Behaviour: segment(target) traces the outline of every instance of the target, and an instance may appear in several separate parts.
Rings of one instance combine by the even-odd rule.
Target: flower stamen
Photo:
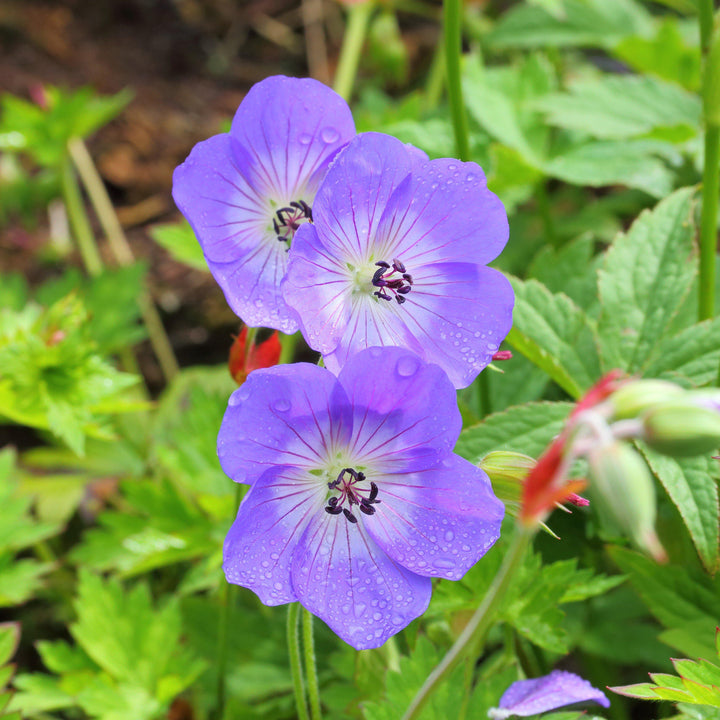
[[[379,261],[374,264],[379,268],[374,273],[372,280],[372,285],[380,289],[372,293],[378,298],[389,301],[394,298],[399,305],[405,302],[405,295],[409,293],[413,284],[412,276],[407,272],[403,263],[398,258],[393,258],[392,262],[392,266],[385,261]],[[396,272],[400,277],[395,276]],[[388,294],[388,289],[392,294]]]
[[[278,241],[285,242],[289,244],[293,238],[295,233],[299,228],[301,223],[305,220],[312,222],[312,209],[304,200],[290,202],[288,206],[278,209],[275,213],[275,217],[272,218],[273,228]]]
[[[324,509],[329,514],[338,515],[342,513],[349,522],[357,523],[357,518],[350,509],[353,505],[357,505],[362,513],[366,515],[373,515],[376,511],[373,505],[382,502],[377,499],[378,487],[376,483],[371,481],[369,489],[358,485],[367,479],[363,472],[357,471],[352,468],[343,468],[336,479],[328,483],[328,489],[332,491],[336,490],[341,494],[330,497]],[[348,507],[343,507],[346,502]]]

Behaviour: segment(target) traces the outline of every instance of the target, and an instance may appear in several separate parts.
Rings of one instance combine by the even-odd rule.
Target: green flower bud
[[[597,447],[588,455],[592,495],[602,510],[610,516],[622,530],[628,534],[635,545],[659,560],[666,556],[655,533],[656,501],[654,482],[646,463],[633,447],[625,443],[617,441],[610,444]]]
[[[681,457],[705,454],[713,451],[720,447],[720,412],[702,405],[699,397],[689,397],[683,400],[664,404],[649,411],[643,419],[644,440],[652,449],[667,455]]]
[[[487,454],[480,462],[479,467],[487,473],[491,481],[494,493],[508,508],[509,512],[514,515],[518,514],[512,510],[519,504],[524,480],[536,463],[534,459],[526,455],[508,451],[495,451]]]
[[[636,418],[648,410],[661,403],[673,400],[684,394],[684,389],[672,382],[651,379],[630,381],[624,384],[610,396],[609,400],[613,408],[613,419],[619,420]]]

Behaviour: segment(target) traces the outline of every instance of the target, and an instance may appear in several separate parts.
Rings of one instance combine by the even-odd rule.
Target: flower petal
[[[405,302],[399,309],[404,312],[405,322],[412,333],[422,340],[425,360],[439,364],[445,370],[456,388],[467,387],[488,363],[511,328],[514,294],[509,281],[498,271],[488,267],[464,263],[435,263],[424,267],[413,274],[415,283]]]
[[[326,492],[322,484],[309,480],[307,474],[296,469],[281,466],[267,471],[252,487],[240,506],[237,517],[225,540],[223,568],[228,582],[248,588],[257,594],[265,605],[278,605],[296,600],[290,581],[290,569],[294,550],[311,516],[321,512]]]
[[[467,262],[485,265],[496,257],[508,242],[509,230],[506,212],[500,199],[487,189],[484,173],[476,163],[444,159],[428,161],[413,173],[411,181],[396,190],[388,201],[377,229],[375,240],[380,255],[400,258],[413,276],[415,268],[432,262]]]
[[[385,476],[377,480],[379,503],[374,505],[375,513],[365,521],[368,532],[387,554],[405,567],[420,575],[437,576],[457,581],[484,555],[499,537],[505,506],[494,496],[488,476],[480,469],[456,455],[452,455],[437,466],[407,474]]]
[[[173,177],[173,197],[178,207],[189,222],[203,249],[210,271],[221,287],[231,308],[250,326],[262,325],[290,333],[297,331],[295,315],[281,297],[279,286],[286,270],[287,260],[286,244],[278,241],[272,229],[271,219],[272,211],[269,201],[249,180],[252,164],[242,148],[234,147],[232,138],[228,134],[215,136],[196,145],[187,160],[175,170]]]
[[[606,696],[587,681],[572,673],[556,670],[546,676],[514,682],[506,691],[499,702],[500,708],[489,711],[490,716],[498,720],[514,715],[529,716],[578,702],[593,701],[604,707],[609,707],[610,703]]]
[[[302,605],[325,622],[339,637],[358,650],[379,647],[392,635],[398,632],[427,609],[431,592],[431,581],[407,570],[390,559],[375,543],[364,528],[362,519],[353,525],[342,516],[321,513],[313,516],[294,554],[291,571],[293,589]]]
[[[223,470],[235,481],[253,484],[270,466],[287,465],[310,469],[319,467],[331,449],[346,444],[351,436],[352,416],[344,390],[328,370],[306,363],[291,364],[253,371],[244,384],[232,394],[218,435],[218,454]]]
[[[346,392],[353,408],[353,436],[350,452],[358,461],[367,465],[368,469],[379,468],[388,473],[422,469],[435,464],[451,453],[459,435],[462,423],[457,406],[456,392],[440,367],[423,362],[416,354],[402,348],[389,347],[385,348],[371,348],[351,357],[340,373],[339,380]]]
[[[244,98],[233,120],[230,134],[238,140],[255,161],[256,177],[269,195],[282,202],[303,199],[310,202],[316,191],[334,154],[355,136],[354,122],[348,105],[337,93],[318,81],[308,78],[300,79],[274,75],[254,85]]]
[[[317,219],[315,225],[324,245],[344,262],[349,260],[359,264],[368,260],[373,251],[372,242],[381,215],[393,191],[418,163],[418,150],[405,145],[393,137],[377,133],[364,133],[355,137],[337,158],[327,173],[313,205],[313,214]]]

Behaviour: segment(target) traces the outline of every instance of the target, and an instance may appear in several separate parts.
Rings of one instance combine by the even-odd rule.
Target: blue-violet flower
[[[487,715],[494,720],[502,720],[513,715],[524,717],[537,714],[579,702],[592,701],[609,708],[610,703],[605,694],[577,675],[566,671],[556,670],[547,675],[539,678],[517,681],[508,688],[500,699],[499,708],[492,708]]]
[[[508,240],[508,221],[501,201],[488,190],[482,169],[476,163],[444,159],[428,161],[426,154],[389,136],[377,133],[366,133],[355,137],[335,160],[320,187],[313,206],[313,223],[302,226],[296,235],[283,289],[286,302],[297,311],[303,333],[310,346],[322,353],[327,367],[337,373],[350,355],[368,346],[401,346],[444,368],[455,387],[466,387],[489,362],[512,325],[513,291],[504,275],[485,265],[498,255]]]
[[[454,389],[443,371],[405,349],[375,347],[350,357],[337,378],[327,369],[304,363],[255,370],[231,397],[219,434],[218,453],[223,469],[233,480],[251,484],[224,545],[224,570],[228,581],[252,589],[267,606],[297,601],[328,624],[335,633],[358,650],[377,647],[425,611],[430,600],[432,576],[458,580],[498,539],[504,507],[494,496],[486,473],[452,452],[462,426]]]
[[[312,218],[312,205],[317,189],[333,157],[355,134],[353,119],[345,101],[333,91],[315,80],[274,76],[254,85],[239,106],[229,133],[217,135],[196,145],[185,162],[176,169],[173,178],[173,196],[177,205],[190,223],[201,245],[211,272],[224,291],[228,303],[247,325],[271,327],[287,333],[296,332],[298,325],[281,297],[279,287],[286,270],[289,248],[297,227]]]

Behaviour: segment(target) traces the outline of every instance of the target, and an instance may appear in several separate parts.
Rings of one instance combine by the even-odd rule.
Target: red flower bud
[[[274,366],[278,363],[281,350],[278,331],[273,332],[271,336],[259,344],[247,344],[248,327],[244,326],[231,347],[229,357],[228,365],[231,376],[240,385],[245,381],[250,372],[256,369]]]

